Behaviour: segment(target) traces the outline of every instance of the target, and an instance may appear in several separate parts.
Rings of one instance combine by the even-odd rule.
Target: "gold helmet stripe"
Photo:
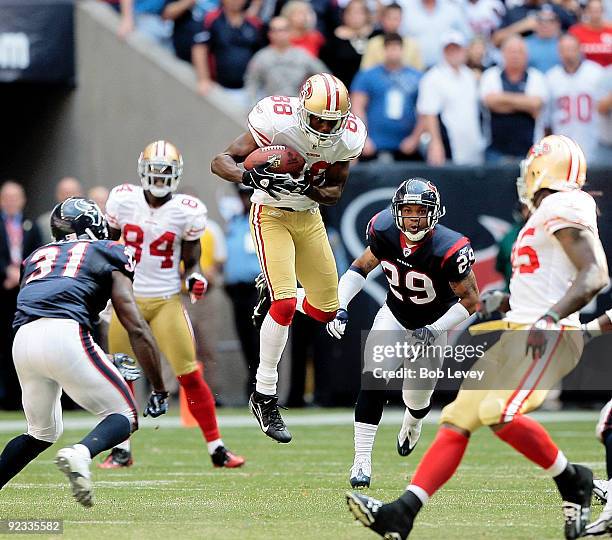
[[[339,95],[339,87],[334,77],[327,73],[322,73],[323,79],[326,87],[327,97],[327,101],[326,106],[327,110],[332,111],[336,111],[339,105],[340,98]]]

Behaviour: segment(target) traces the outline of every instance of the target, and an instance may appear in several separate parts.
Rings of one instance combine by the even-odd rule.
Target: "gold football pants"
[[[555,332],[549,331],[549,343],[541,357],[535,360],[525,352],[529,325],[519,325],[516,329],[505,331],[497,343],[490,348],[472,367],[472,371],[483,370],[485,374],[481,383],[465,379],[455,400],[444,408],[439,423],[448,423],[472,432],[482,426],[490,426],[511,421],[514,416],[535,410],[543,403],[550,389],[576,366],[582,353],[583,343],[581,332],[576,329],[567,327]]]
[[[251,232],[261,266],[271,293],[272,300],[277,300],[296,297],[297,280],[305,290],[309,304],[323,312],[333,312],[339,308],[337,295],[338,279],[335,261],[319,209],[300,211],[290,211],[270,206],[254,203],[251,208]]]
[[[180,295],[176,294],[168,298],[152,298],[144,297],[136,298],[137,304],[144,318],[149,325],[162,353],[168,361],[177,377],[195,371],[197,367],[193,337],[190,322],[181,302]],[[127,332],[119,321],[115,312],[113,310],[109,331],[109,350],[111,354],[121,352],[134,356]]]

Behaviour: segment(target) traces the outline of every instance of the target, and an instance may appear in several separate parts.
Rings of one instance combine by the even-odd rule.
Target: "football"
[[[245,169],[250,170],[271,160],[272,160],[269,170],[275,173],[288,173],[295,178],[299,178],[303,170],[305,163],[304,158],[295,150],[289,147],[281,145],[276,145],[259,148],[249,154],[244,162]]]

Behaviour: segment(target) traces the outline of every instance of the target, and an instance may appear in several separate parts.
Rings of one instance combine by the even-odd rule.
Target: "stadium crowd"
[[[549,0],[435,0],[400,0],[396,3],[365,0],[106,0],[120,13],[119,35],[123,37],[136,30],[175,52],[178,57],[194,65],[200,94],[206,95],[215,87],[246,110],[266,95],[296,95],[301,84],[308,76],[326,69],[335,74],[350,88],[354,113],[365,120],[370,134],[362,159],[426,160],[431,166],[448,163],[473,165],[517,160],[543,132],[568,135],[581,144],[591,164],[612,162],[612,22],[611,0]]]

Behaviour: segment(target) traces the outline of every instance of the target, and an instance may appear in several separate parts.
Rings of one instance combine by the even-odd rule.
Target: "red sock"
[[[506,424],[499,430],[495,432],[496,435],[530,460],[544,469],[550,469],[555,463],[559,454],[559,449],[552,440],[547,431],[536,421],[526,416],[520,415],[516,415],[512,421]]]
[[[328,312],[320,310],[316,308],[309,304],[307,298],[304,298],[302,305],[305,314],[317,321],[324,323],[332,321],[336,315],[336,311]]]
[[[215,405],[214,398],[210,389],[199,370],[176,377],[183,388],[185,392],[189,410],[198,423],[207,442],[215,441],[220,438],[220,434],[217,424]]]
[[[441,427],[435,439],[422,458],[412,479],[411,484],[419,487],[431,496],[451,478],[459,466],[468,444],[470,438],[449,428]]]

